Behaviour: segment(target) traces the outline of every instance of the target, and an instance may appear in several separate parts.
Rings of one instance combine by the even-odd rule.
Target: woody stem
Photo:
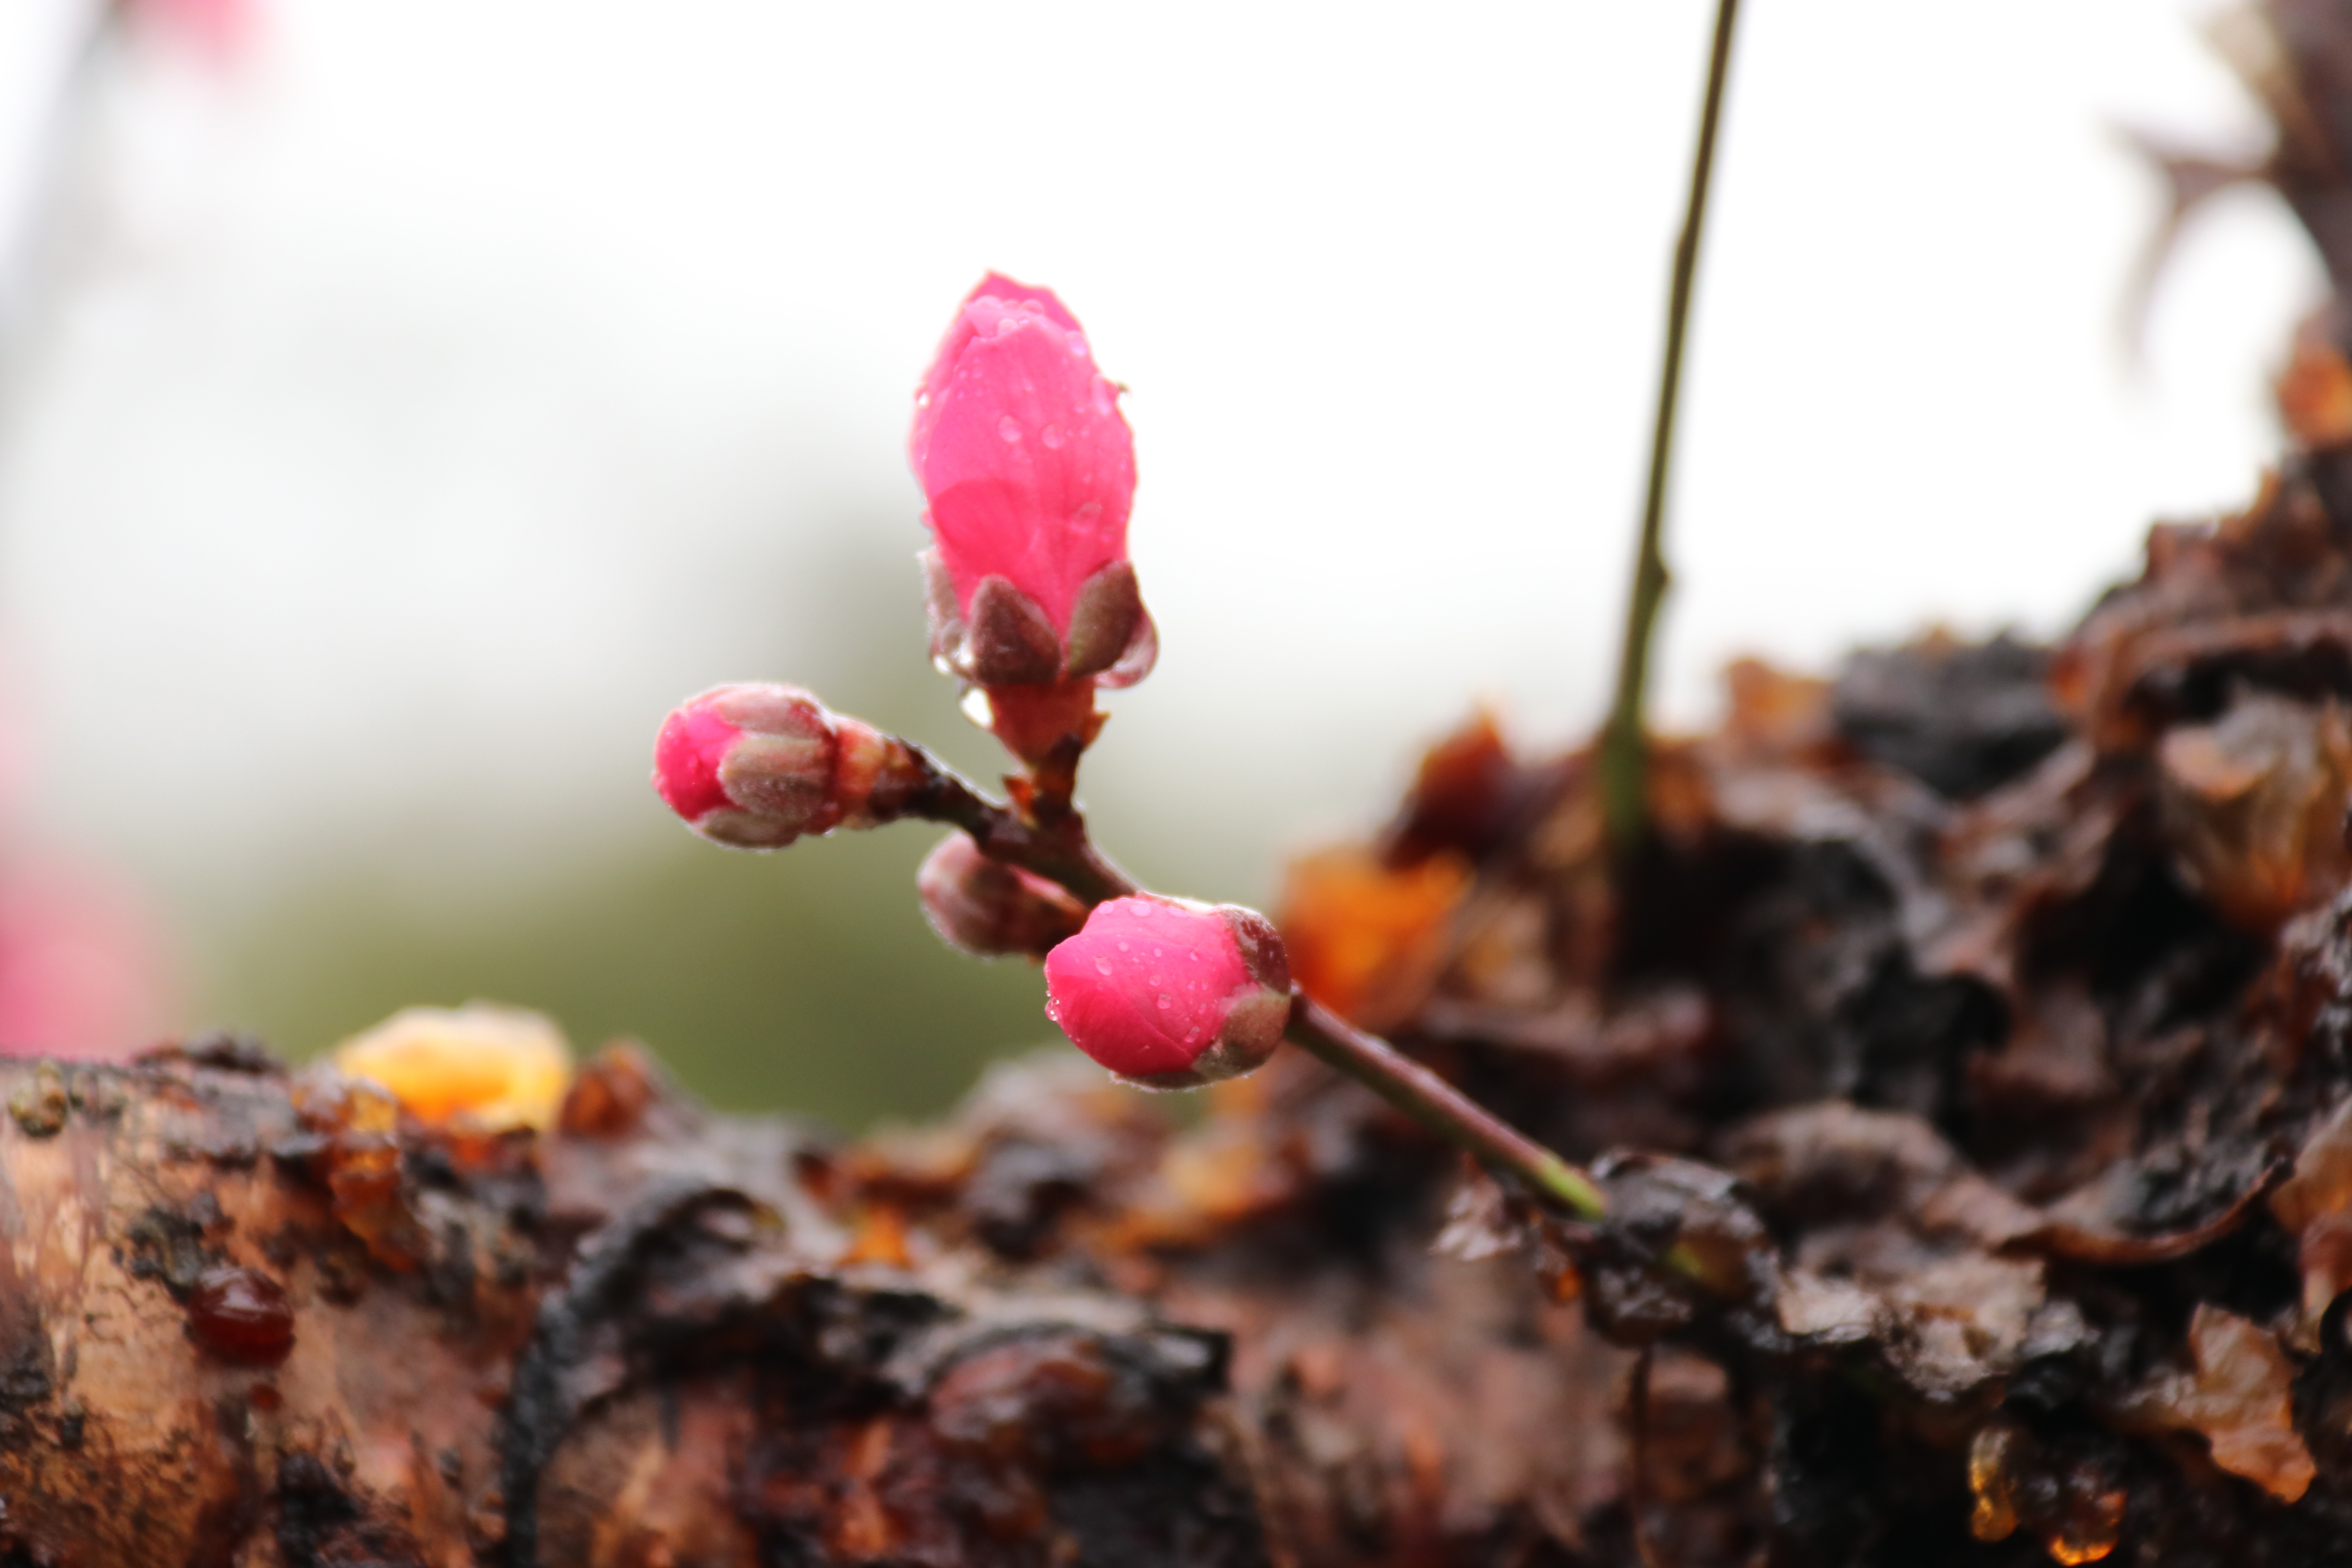
[[[1591,1175],[1496,1118],[1433,1072],[1403,1056],[1383,1039],[1356,1027],[1302,993],[1296,993],[1285,1037],[1371,1090],[1439,1136],[1584,1219],[1598,1220],[1606,1213],[1606,1202]]]
[[[1647,831],[1645,788],[1647,749],[1643,719],[1648,670],[1656,620],[1670,580],[1661,542],[1684,356],[1701,237],[1738,0],[1719,0],[1685,214],[1674,258],[1666,333],[1647,475],[1644,505],[1612,706],[1599,742],[1598,774],[1603,817],[1611,847],[1622,859],[1640,845]]]
[[[1607,1205],[1589,1174],[1500,1121],[1433,1072],[1303,994],[1296,992],[1285,1037],[1369,1089],[1447,1142],[1583,1218],[1598,1219]],[[1046,821],[1033,820],[988,797],[919,745],[902,741],[926,776],[908,804],[906,814],[958,826],[987,855],[1056,883],[1089,906],[1142,889],[1093,847],[1075,806]]]
[[[1096,849],[1086,831],[1083,815],[1064,799],[1063,809],[1046,820],[1029,820],[1011,807],[992,799],[919,745],[901,739],[900,742],[923,772],[923,782],[904,805],[905,815],[953,826],[964,831],[987,856],[1057,883],[1090,907],[1104,900],[1136,893],[1139,887]]]

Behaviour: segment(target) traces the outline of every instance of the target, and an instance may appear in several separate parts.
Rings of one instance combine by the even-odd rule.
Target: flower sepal
[[[1005,576],[992,573],[978,579],[967,611],[960,605],[954,582],[936,548],[919,556],[925,573],[931,658],[940,671],[982,688],[1051,684],[1087,679],[1112,689],[1132,685],[1150,673],[1159,654],[1156,628],[1142,601],[1132,564],[1124,561],[1110,563],[1082,582],[1073,600],[1067,635],[1058,632],[1040,604]]]

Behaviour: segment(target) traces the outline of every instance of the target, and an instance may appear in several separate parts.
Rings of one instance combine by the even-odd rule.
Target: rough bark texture
[[[2315,1563],[2352,1557],[2352,317],[2335,302],[2305,330],[2280,392],[2294,446],[2250,508],[2210,527],[2157,529],[2144,567],[2055,648],[1935,639],[1858,656],[1832,683],[1740,668],[1724,731],[1655,752],[1650,843],[1629,878],[1607,860],[1588,757],[1517,758],[1480,722],[1433,751],[1401,817],[1378,843],[1299,866],[1284,922],[1306,983],[1603,1178],[1610,1222],[1570,1226],[1469,1170],[1361,1090],[1289,1052],[1188,1124],[1067,1055],[1000,1070],[943,1126],[845,1145],[786,1123],[708,1115],[625,1048],[592,1063],[549,1134],[473,1137],[421,1127],[367,1088],[284,1069],[236,1041],[192,1042],[124,1068],[0,1065],[0,1568],[73,1564],[1679,1564]],[[2281,127],[2267,178],[2305,221],[2340,285],[2352,270],[2352,6],[2277,0],[2246,68]],[[2231,171],[2177,160],[2187,196]]]
[[[1221,1406],[1227,1344],[1098,1289],[1008,1289],[966,1266],[919,1270],[844,1260],[847,1236],[812,1189],[830,1157],[786,1124],[713,1120],[662,1093],[630,1053],[601,1059],[573,1092],[570,1131],[486,1141],[379,1128],[384,1103],[318,1075],[295,1082],[252,1050],[211,1041],[121,1070],[15,1062],[0,1071],[13,1110],[0,1139],[0,1563],[93,1564],[1005,1563],[1258,1563],[1265,1554],[1246,1469]],[[245,1278],[283,1293],[290,1333],[219,1322],[221,1285]]]

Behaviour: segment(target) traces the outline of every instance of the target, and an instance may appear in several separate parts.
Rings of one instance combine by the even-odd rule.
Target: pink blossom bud
[[[1264,917],[1237,906],[1214,907],[1148,894],[1106,901],[1093,910],[1081,932],[1055,947],[1046,959],[1047,1014],[1082,1051],[1121,1078],[1155,1089],[1188,1088],[1245,1073],[1263,1064],[1280,1040],[1293,1005],[1288,965],[1280,936]]]
[[[748,683],[721,686],[702,693],[669,714],[657,738],[654,785],[665,802],[701,835],[730,847],[761,849],[781,847],[805,835],[822,835],[839,827],[864,828],[897,818],[927,773],[904,743],[856,719],[833,713],[806,690],[780,685]]]
[[[917,889],[930,925],[948,944],[974,956],[1042,955],[1079,931],[1087,916],[1084,906],[1063,889],[1041,878],[987,857],[968,835],[957,831],[940,842],[918,869]]]
[[[909,458],[928,500],[936,549],[926,553],[935,658],[948,670],[983,686],[1027,685],[1087,677],[1123,686],[1147,674],[1157,647],[1127,555],[1126,532],[1135,483],[1132,436],[1118,406],[1118,388],[1099,373],[1077,322],[1053,294],[992,273],[966,298],[917,395]]]

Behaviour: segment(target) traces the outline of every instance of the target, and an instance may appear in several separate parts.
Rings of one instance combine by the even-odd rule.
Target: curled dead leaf
[[[2302,1286],[2301,1314],[2294,1336],[2299,1347],[2315,1350],[2321,1320],[2338,1294],[2352,1285],[2352,1100],[2346,1100],[2308,1136],[2287,1180],[2270,1196],[2270,1208],[2282,1227],[2296,1237]]]
[[[2246,1319],[2207,1302],[2197,1306],[2188,1336],[2195,1371],[2158,1378],[2139,1390],[2122,1414],[2157,1426],[2197,1431],[2207,1438],[2216,1465],[2256,1483],[2282,1500],[2292,1503],[2302,1498],[2317,1472],[2308,1447],[2294,1427],[2292,1397],[2294,1368],[2272,1335]]]
[[[1440,853],[1406,868],[1391,868],[1364,848],[1349,846],[1313,854],[1292,863],[1286,877],[1277,921],[1286,941],[1293,975],[1310,996],[1364,1027],[1385,1030],[1410,1016],[1426,994],[1444,959],[1449,921],[1471,885],[1468,864],[1458,854]]]
[[[2336,702],[2308,706],[2261,692],[2242,694],[2216,723],[2175,728],[2159,746],[2162,815],[2181,875],[2235,922],[2267,931],[2305,904],[2334,892],[2345,880],[2347,858],[2339,826],[2352,777],[2352,724]]]
[[[2282,419],[2296,441],[2312,449],[2325,449],[2352,443],[2352,364],[2336,346],[2313,334],[2299,335],[2290,362],[2275,382],[2274,392]]]

